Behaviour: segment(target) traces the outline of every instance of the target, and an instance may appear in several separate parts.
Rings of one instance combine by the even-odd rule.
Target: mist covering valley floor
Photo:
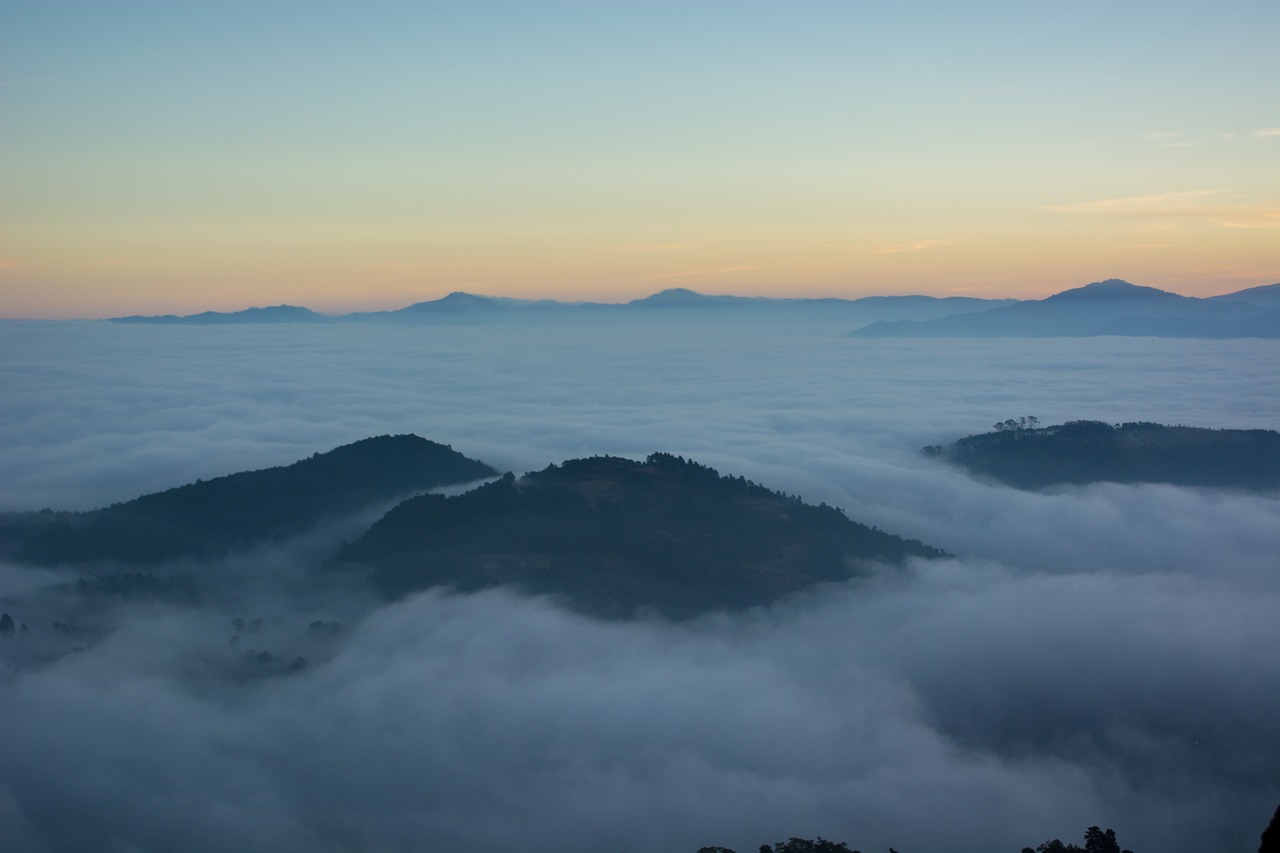
[[[1280,424],[1280,341],[1100,337],[1087,339],[851,339],[844,324],[780,319],[777,325],[682,322],[668,316],[608,324],[216,327],[0,322],[0,510],[91,509],[197,480],[284,463],[376,434],[415,433],[517,474],[595,453],[642,459],[655,450],[842,509],[854,520],[949,551],[953,559],[919,561],[838,587],[820,587],[769,607],[680,621],[603,621],[506,590],[454,596],[430,591],[388,605],[363,589],[316,580],[315,566],[388,508],[374,507],[278,545],[174,569],[217,578],[216,594],[191,605],[130,600],[89,614],[96,639],[65,655],[40,617],[60,570],[0,564],[0,596],[33,613],[27,637],[3,639],[8,666],[0,677],[0,844],[6,850],[490,850],[693,852],[705,844],[747,849],[790,836],[835,838],[866,851],[1016,851],[1054,837],[1075,840],[1088,824],[1112,827],[1135,853],[1251,850],[1280,798],[1280,496],[1160,485],[1061,486],[1034,493],[1001,487],[919,454],[999,421],[1034,414],[1044,424],[1071,420],[1275,429]],[[256,678],[243,669],[243,652],[271,647],[282,670],[295,653],[309,664]],[[13,664],[13,642],[48,645],[40,667]]]

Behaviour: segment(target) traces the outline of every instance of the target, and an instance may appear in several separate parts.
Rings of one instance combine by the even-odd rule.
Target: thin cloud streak
[[[641,244],[620,246],[616,247],[616,251],[640,253],[675,251],[696,248],[702,244],[690,242],[689,243]]]
[[[885,255],[925,251],[955,245],[957,241],[953,239],[929,239],[895,244],[880,247],[870,250],[875,254]]]
[[[1085,214],[1123,215],[1199,215],[1205,211],[1196,205],[1200,200],[1223,194],[1222,190],[1203,189],[1199,190],[1157,193],[1064,204],[1046,205],[1040,209],[1053,212]]]
[[[1081,215],[1190,220],[1206,222],[1224,228],[1266,229],[1280,227],[1280,209],[1265,206],[1240,203],[1211,203],[1227,195],[1224,190],[1199,190],[1162,193],[1042,206],[1044,211]]]

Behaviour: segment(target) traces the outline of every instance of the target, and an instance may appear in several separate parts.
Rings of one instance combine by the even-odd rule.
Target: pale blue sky
[[[855,295],[895,292],[1041,294],[1114,274],[1187,293],[1212,293],[1280,280],[1280,58],[1280,3],[635,3],[23,2],[0,5],[0,315],[71,316],[292,302],[333,309],[395,305],[460,289],[507,295],[625,299],[678,283],[712,292]]]

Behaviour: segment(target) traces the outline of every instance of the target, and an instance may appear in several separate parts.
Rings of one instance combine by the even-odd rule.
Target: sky
[[[634,321],[410,327],[368,325],[176,327],[77,322],[0,322],[0,509],[86,509],[222,474],[291,462],[370,435],[413,432],[517,474],[576,456],[670,451],[956,554],[805,593],[765,608],[680,623],[599,621],[507,590],[462,596],[433,591],[390,603],[323,586],[314,568],[377,515],[325,525],[301,538],[158,572],[193,572],[215,591],[193,603],[127,602],[72,613],[93,639],[69,639],[48,627],[77,602],[49,587],[72,576],[0,561],[0,607],[32,630],[0,643],[0,847],[27,852],[424,850],[688,853],[713,843],[744,851],[792,836],[846,840],[854,850],[1011,852],[1055,838],[1079,844],[1086,826],[1114,827],[1122,846],[1137,851],[1253,850],[1280,797],[1280,656],[1280,496],[1217,490],[1109,483],[1024,492],[980,481],[918,452],[1012,417],[1182,423],[1206,427],[1273,428],[1280,420],[1280,341],[1146,338],[939,340],[849,338],[844,322],[795,318],[753,327],[673,324],[650,313]],[[309,665],[291,676],[237,680],[235,667],[246,646]],[[230,649],[234,618],[263,619],[262,630]],[[310,621],[340,621],[346,629],[332,641],[308,635]],[[36,666],[22,661],[29,648],[51,655]]]
[[[902,293],[1035,298],[1111,276],[1200,297],[1280,281],[1280,6],[1272,2],[992,3],[762,2],[159,2],[8,0],[0,6],[0,317],[69,318],[224,310],[288,302],[330,312],[399,307],[459,290],[503,296],[622,301],[678,285],[710,293],[848,297]]]

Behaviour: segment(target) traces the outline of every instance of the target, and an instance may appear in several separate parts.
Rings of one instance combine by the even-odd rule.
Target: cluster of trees
[[[6,612],[0,615],[0,637],[12,637],[18,629],[14,619],[10,614]],[[25,632],[28,628],[24,622],[21,626],[21,630]]]
[[[1071,421],[1050,429],[1034,429],[1034,418],[1027,418],[1027,428],[1012,419],[996,425],[996,432],[969,436],[946,446],[923,447],[924,455],[941,457],[974,472],[1020,488],[1036,489],[1060,483],[1122,482],[1129,483],[1146,482],[1266,490],[1280,487],[1280,433],[1267,430],[1217,430],[1139,422],[1113,425],[1102,421]]]
[[[792,837],[785,841],[777,842],[772,845],[765,844],[758,847],[758,853],[860,853],[860,851],[852,850],[843,842],[833,842],[820,837],[815,840]],[[732,849],[716,846],[699,848],[698,853],[737,853]],[[890,853],[898,853],[894,849],[890,847]]]
[[[1104,830],[1096,826],[1090,826],[1084,832],[1084,848],[1074,844],[1065,844],[1057,839],[1044,843],[1035,848],[1025,847],[1020,853],[1132,853],[1119,847],[1115,832],[1109,828]],[[843,842],[833,842],[819,836],[816,840],[793,837],[785,841],[761,845],[757,853],[861,853],[857,850],[852,850]],[[696,853],[736,853],[733,849],[717,846],[701,847]],[[891,846],[888,853],[898,853]],[[1272,853],[1269,849],[1262,853]],[[1280,817],[1280,808],[1276,813]]]
[[[1034,848],[1024,847],[1020,853],[1133,853],[1120,847],[1115,832],[1111,828],[1103,829],[1098,826],[1089,826],[1084,833],[1084,846],[1065,843],[1058,839],[1047,841]],[[792,837],[786,841],[761,845],[757,853],[861,853],[851,849],[843,842],[832,842],[821,837],[814,840]],[[1276,810],[1270,822],[1262,834],[1258,853],[1280,853],[1280,805]],[[696,853],[736,853],[732,849],[718,846],[701,847]],[[888,853],[898,853],[891,846]]]
[[[1083,847],[1073,844],[1066,844],[1058,839],[1045,842],[1034,848],[1024,847],[1021,853],[1133,853],[1129,851],[1120,849],[1115,832],[1109,828],[1104,830],[1097,826],[1090,826],[1085,830]]]
[[[848,561],[860,559],[897,563],[910,556],[941,557],[944,552],[852,521],[834,506],[816,506],[670,454],[653,454],[644,463],[612,456],[569,460],[516,480],[510,475],[459,496],[422,495],[400,504],[339,552],[336,561],[370,568],[374,582],[391,596],[439,585],[462,589],[506,585],[566,596],[571,604],[596,615],[630,617],[637,609],[651,609],[672,618],[687,618],[712,609],[753,607],[814,583],[845,580],[854,573]]]
[[[994,429],[999,432],[1002,431],[1012,431],[1030,429],[1034,429],[1038,427],[1040,422],[1038,418],[1034,416],[1025,416],[1017,419],[1008,419],[1004,421],[999,421],[994,424]]]

